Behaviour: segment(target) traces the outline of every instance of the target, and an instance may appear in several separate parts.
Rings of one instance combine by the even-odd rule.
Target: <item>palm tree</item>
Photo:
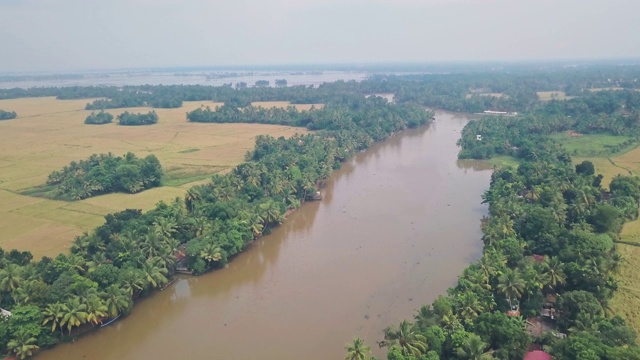
[[[23,270],[20,266],[13,264],[8,264],[4,269],[0,270],[0,291],[5,291],[10,293],[16,290],[23,282],[22,274]]]
[[[523,293],[525,285],[523,280],[519,272],[515,269],[507,268],[507,270],[499,277],[498,281],[497,290],[501,293],[505,295],[508,300],[510,306],[510,310],[513,310],[512,300],[517,299],[519,300]]]
[[[441,325],[444,329],[450,333],[450,334],[463,327],[458,318],[456,314],[454,314],[450,309],[447,314],[443,315],[441,321]]]
[[[15,289],[11,296],[16,304],[22,305],[26,305],[30,303],[34,300],[33,295],[39,293],[39,285],[44,286],[43,282],[39,280],[28,280],[23,282],[22,286]]]
[[[176,225],[175,221],[162,217],[153,223],[154,231],[160,236],[164,238],[172,238],[173,234],[177,231],[175,229]]]
[[[106,292],[101,295],[107,308],[107,314],[113,318],[117,316],[121,313],[129,309],[131,305],[131,298],[127,290],[121,288],[116,285],[112,285],[107,288]]]
[[[469,284],[470,290],[475,291],[480,291],[480,289],[490,291],[492,286],[489,283],[489,279],[485,275],[485,274],[478,269],[474,268],[468,268],[473,270],[465,277]]]
[[[615,274],[619,273],[623,262],[625,261],[622,255],[621,256],[618,252],[614,252],[611,256],[611,257],[608,263],[608,270]]]
[[[384,330],[385,338],[383,345],[389,346],[398,345],[400,348],[403,355],[410,355],[419,356],[419,355],[427,352],[427,344],[425,336],[417,332],[413,324],[404,319],[400,324],[398,328],[389,327]]]
[[[272,200],[264,203],[260,205],[261,217],[264,221],[266,226],[275,223],[280,223],[282,220],[282,215],[278,204]]]
[[[87,309],[86,305],[80,302],[79,298],[75,297],[68,300],[67,304],[63,304],[62,311],[63,309],[63,315],[62,319],[60,323],[61,327],[66,325],[69,333],[70,334],[73,327],[77,327],[87,322],[87,317],[88,315],[86,311]]]
[[[545,257],[544,267],[545,269],[543,273],[546,279],[545,280],[548,286],[553,289],[557,286],[565,283],[566,277],[563,271],[563,263],[556,257]]]
[[[164,265],[165,264],[159,264],[158,258],[153,258],[146,261],[143,265],[142,270],[144,274],[146,282],[154,288],[157,288],[167,283],[168,281],[167,277],[168,271]]]
[[[108,309],[105,303],[97,296],[92,296],[87,299],[86,304],[86,314],[87,312],[86,322],[90,323],[95,326],[99,323],[102,323],[102,319],[107,315]]]
[[[88,235],[86,232],[82,235],[77,237],[76,238],[70,248],[72,254],[77,254],[81,256],[85,257],[88,255],[88,251],[90,244],[90,240]]]
[[[106,257],[105,252],[97,252],[91,256],[91,260],[86,263],[87,273],[90,273],[94,271],[99,265],[104,264],[108,262],[108,260]]]
[[[192,224],[195,231],[195,235],[196,237],[200,237],[211,227],[209,221],[206,217],[202,216],[197,216],[195,213],[192,218]]]
[[[483,342],[479,336],[473,334],[469,336],[462,346],[456,350],[458,357],[465,360],[485,360],[493,358],[492,351],[485,352],[486,347],[487,349],[487,344]]]
[[[65,313],[64,306],[61,302],[55,302],[57,303],[49,304],[43,311],[44,319],[42,325],[47,325],[45,324],[52,323],[51,331],[54,332],[58,327],[62,333],[62,319]]]
[[[67,261],[71,266],[72,264],[73,269],[77,271],[81,274],[85,273],[87,269],[87,262],[84,257],[79,254],[72,254],[67,257]]]
[[[490,261],[487,256],[483,256],[479,263],[479,268],[483,275],[486,282],[486,285],[489,285],[489,282],[492,276],[496,273],[497,269],[496,268]]]
[[[217,262],[223,259],[223,255],[222,250],[220,247],[213,243],[207,243],[203,248],[200,253],[200,257],[207,261],[207,267],[211,266],[211,262]]]
[[[420,307],[416,313],[414,317],[417,326],[421,329],[425,329],[432,325],[433,325],[434,319],[433,320],[434,315],[433,312],[428,304],[425,304]]]
[[[149,231],[143,235],[141,240],[140,247],[143,253],[148,259],[154,257],[158,255],[159,249],[163,244],[163,240],[157,233],[153,231]]]
[[[7,347],[10,352],[15,354],[18,359],[25,359],[25,358],[33,355],[33,351],[39,349],[39,345],[36,345],[37,339],[27,332],[20,328],[15,334],[13,339],[7,343]]]
[[[163,264],[164,267],[168,269],[172,269],[174,264],[176,260],[176,250],[177,246],[174,248],[167,245],[163,244],[158,250],[157,260],[159,264]],[[175,241],[173,238],[171,241]]]
[[[132,298],[138,292],[143,290],[147,284],[144,278],[146,276],[138,269],[128,269],[124,274],[121,281],[122,288],[126,290]]]
[[[194,210],[195,204],[197,202],[201,199],[201,196],[196,187],[191,187],[187,192],[185,196],[185,205],[188,211],[191,212]]]
[[[524,197],[532,202],[537,202],[540,198],[541,191],[541,187],[539,186],[533,186],[525,193]]]
[[[471,323],[480,313],[484,311],[484,308],[477,295],[478,294],[468,291],[461,295],[457,298],[459,309],[460,315],[465,322]]]
[[[352,343],[346,344],[345,349],[347,351],[347,355],[344,360],[365,360],[370,352],[371,348],[365,345],[363,340],[359,338],[355,338]]]

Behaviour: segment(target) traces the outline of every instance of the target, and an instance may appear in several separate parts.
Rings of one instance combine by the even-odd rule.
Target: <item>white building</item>
[[[1,308],[0,309],[0,316],[6,317],[10,317],[12,315],[11,312],[8,311]]]

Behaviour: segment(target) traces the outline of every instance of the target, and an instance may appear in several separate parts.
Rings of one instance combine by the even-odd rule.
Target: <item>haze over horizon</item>
[[[76,71],[95,69],[225,66],[336,63],[362,63],[521,60],[624,58],[640,58],[640,25],[636,18],[640,10],[640,1],[624,0],[599,1],[595,0],[350,0],[313,1],[309,0],[242,0],[220,4],[199,0],[184,2],[173,0],[116,0],[105,2],[90,2],[78,0],[0,0],[0,12],[3,16],[0,37],[4,56],[0,57],[0,72]]]

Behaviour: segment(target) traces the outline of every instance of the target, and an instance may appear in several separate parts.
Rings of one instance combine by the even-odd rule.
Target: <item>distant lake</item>
[[[153,71],[133,71],[129,72],[93,73],[53,76],[20,77],[13,81],[9,81],[0,77],[0,89],[15,88],[50,87],[91,86],[159,85],[202,85],[219,86],[230,83],[234,85],[240,82],[245,82],[250,88],[259,80],[269,81],[269,86],[275,87],[276,80],[285,79],[288,86],[305,85],[319,85],[323,83],[334,82],[340,80],[348,81],[352,80],[359,81],[366,79],[369,73],[365,72],[335,71],[199,71],[185,72]]]

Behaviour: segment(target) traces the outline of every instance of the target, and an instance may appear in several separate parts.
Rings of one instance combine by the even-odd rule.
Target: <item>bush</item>
[[[17,116],[18,115],[14,112],[10,112],[6,111],[0,109],[0,120],[4,120],[15,119]]]
[[[101,111],[97,114],[93,112],[85,119],[85,124],[93,124],[98,125],[111,123],[112,122],[114,117],[113,115],[109,113],[105,113],[104,111]]]
[[[157,123],[158,119],[158,115],[153,111],[146,114],[139,113],[135,114],[126,111],[118,116],[118,121],[119,125],[133,126],[148,125]]]

